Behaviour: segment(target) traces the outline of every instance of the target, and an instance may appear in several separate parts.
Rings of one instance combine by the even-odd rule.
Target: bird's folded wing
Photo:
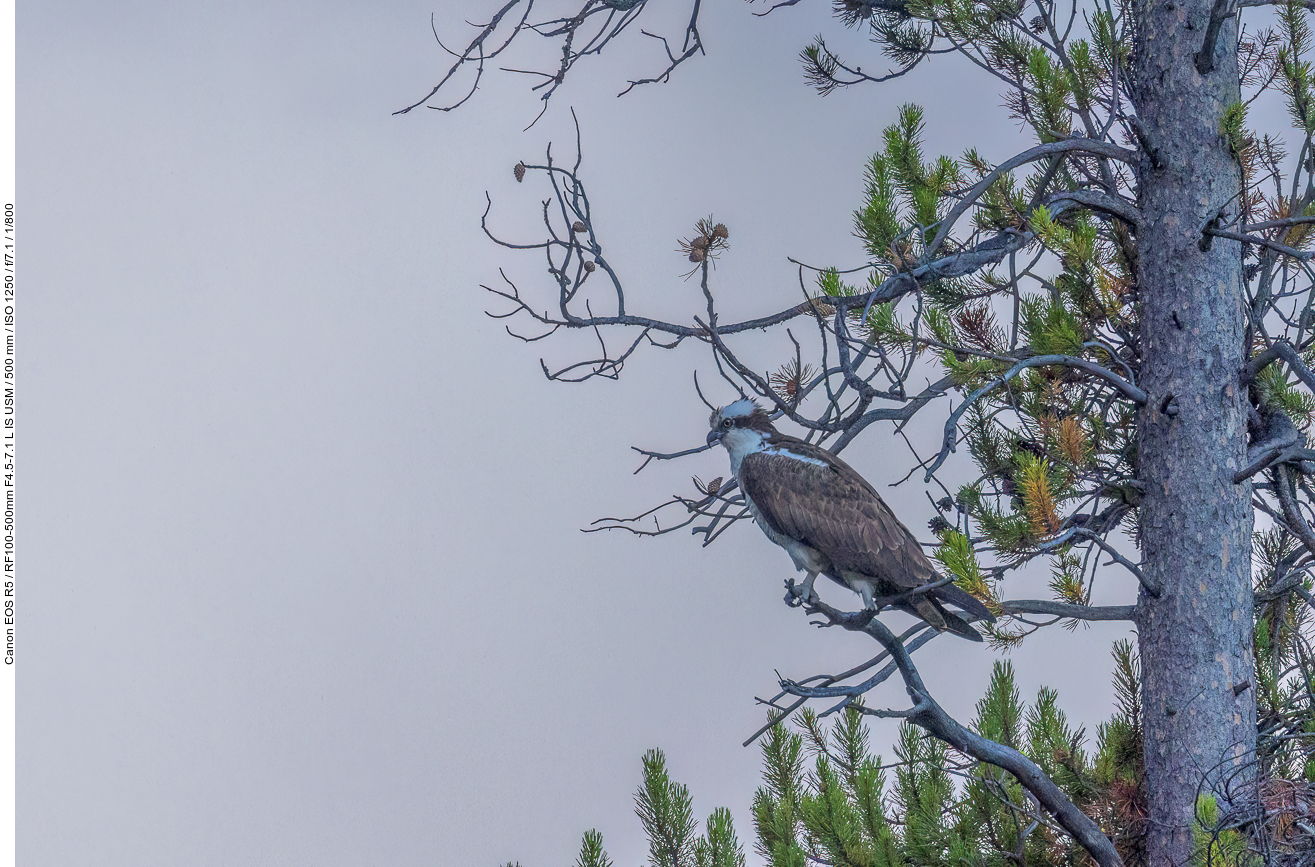
[[[858,572],[908,589],[937,579],[936,572],[911,534],[863,478],[830,453],[812,445],[805,451],[793,443],[776,450],[747,455],[740,466],[739,483],[770,527],[777,532],[799,540],[824,553],[838,570]],[[796,451],[797,458],[781,451]]]

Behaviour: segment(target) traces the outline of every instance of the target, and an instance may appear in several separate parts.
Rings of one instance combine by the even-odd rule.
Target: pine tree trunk
[[[1250,578],[1252,518],[1249,483],[1234,485],[1231,477],[1246,462],[1246,393],[1238,384],[1244,356],[1244,311],[1239,244],[1217,239],[1203,251],[1201,227],[1223,207],[1236,214],[1241,171],[1221,130],[1225,109],[1240,99],[1236,55],[1236,17],[1225,21],[1214,49],[1214,69],[1203,76],[1195,64],[1210,22],[1210,0],[1135,0],[1137,35],[1132,77],[1135,106],[1149,147],[1159,160],[1148,159],[1139,171],[1138,291],[1142,309],[1142,386],[1151,397],[1140,424],[1140,477],[1145,486],[1140,527],[1145,574],[1164,588],[1160,599],[1150,598],[1143,589],[1138,626],[1143,678],[1146,780],[1150,811],[1146,853],[1151,867],[1185,865],[1194,850],[1195,806],[1199,792],[1223,795],[1232,775],[1252,757],[1256,739]]]

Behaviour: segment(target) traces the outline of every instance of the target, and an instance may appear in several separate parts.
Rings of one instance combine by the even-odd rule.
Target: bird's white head
[[[767,412],[751,399],[743,398],[717,410],[710,416],[710,429],[706,442],[710,445],[719,443],[726,447],[731,459],[732,471],[738,472],[739,464],[746,455],[762,449],[766,439],[776,433]]]

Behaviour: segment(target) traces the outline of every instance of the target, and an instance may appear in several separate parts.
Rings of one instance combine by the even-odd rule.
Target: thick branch
[[[1271,363],[1280,358],[1288,364],[1296,376],[1311,390],[1315,392],[1315,373],[1304,362],[1295,348],[1286,341],[1277,341],[1254,357],[1243,370],[1242,385],[1248,385],[1254,381],[1261,371]]]
[[[1061,617],[1093,622],[1134,620],[1136,607],[1132,605],[1120,606],[1091,606],[1043,600],[1011,600],[999,603],[1006,614],[1032,614]]]
[[[1232,4],[1231,0],[1215,0],[1212,8],[1210,20],[1207,28],[1202,47],[1195,57],[1195,65],[1198,72],[1203,76],[1209,74],[1215,68],[1215,60],[1214,56],[1222,26],[1235,12],[1230,8]]]
[[[1094,190],[1074,190],[1058,193],[1049,198],[1051,205],[1066,201],[1072,202],[1088,209],[1116,217],[1133,227],[1139,226],[1141,214],[1133,204],[1123,199]]]
[[[1315,257],[1315,252],[1309,251],[1303,251],[1275,241],[1258,236],[1233,232],[1208,225],[1202,229],[1204,234],[1266,247],[1284,255],[1289,256],[1303,262]]]
[[[1297,463],[1304,473],[1315,458],[1315,451],[1305,447],[1304,437],[1286,413],[1274,410],[1269,415],[1263,441],[1252,444],[1248,449],[1248,465],[1234,474],[1233,481],[1237,484],[1278,463]]]
[[[1275,469],[1277,475],[1275,489],[1288,529],[1299,539],[1309,552],[1315,554],[1315,532],[1301,514],[1294,493],[1295,486],[1291,467],[1280,463]]]
[[[1083,152],[1114,159],[1135,165],[1136,152],[1105,142],[1082,138],[1077,138],[1039,145],[1013,157],[1002,163],[966,192],[940,223],[937,233],[927,249],[933,251],[937,250],[949,234],[955,222],[1004,174],[1024,164],[1056,154]]]

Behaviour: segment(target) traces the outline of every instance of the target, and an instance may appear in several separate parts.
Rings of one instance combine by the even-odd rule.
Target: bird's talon
[[[785,580],[785,585],[787,592],[784,598],[785,603],[790,607],[800,607],[806,600],[802,598],[799,588],[792,578]]]

